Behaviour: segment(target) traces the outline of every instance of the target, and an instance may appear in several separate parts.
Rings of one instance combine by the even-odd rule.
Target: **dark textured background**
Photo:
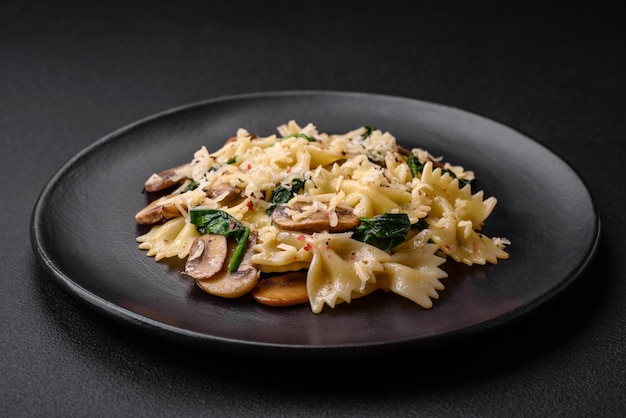
[[[8,1],[0,5],[0,178],[1,189],[0,316],[0,416],[388,416],[619,416],[626,413],[626,298],[623,206],[626,198],[622,179],[626,125],[626,15],[601,3],[581,2],[536,4],[413,2],[387,1],[375,5],[278,2],[163,2],[43,3]],[[208,98],[241,93],[289,89],[349,90],[405,96],[463,108],[511,126],[550,148],[576,169],[592,191],[602,220],[603,234],[596,259],[586,274],[557,298],[521,320],[457,347],[419,356],[322,363],[264,361],[201,353],[139,334],[100,315],[67,293],[36,264],[29,236],[30,215],[39,193],[56,170],[78,151],[115,129],[164,109]]]

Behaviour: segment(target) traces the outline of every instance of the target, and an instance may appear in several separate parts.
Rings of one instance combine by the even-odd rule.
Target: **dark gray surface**
[[[3,245],[0,302],[0,411],[7,416],[384,416],[618,416],[626,412],[626,291],[623,250],[623,186],[620,180],[624,150],[626,96],[623,13],[579,3],[566,6],[517,6],[423,5],[410,12],[403,2],[385,2],[384,6],[295,6],[287,1],[266,5],[236,2],[207,6],[195,1],[176,6],[143,2],[89,6],[80,4],[36,6],[24,1],[0,5],[0,125]],[[230,94],[289,89],[349,90],[404,96],[462,108],[513,127],[553,150],[577,170],[595,197],[604,229],[598,255],[587,274],[557,298],[523,319],[463,345],[418,356],[390,356],[384,359],[315,363],[262,362],[201,353],[137,332],[103,316],[64,291],[36,262],[29,236],[30,214],[40,191],[60,166],[93,141],[131,122],[174,106]]]

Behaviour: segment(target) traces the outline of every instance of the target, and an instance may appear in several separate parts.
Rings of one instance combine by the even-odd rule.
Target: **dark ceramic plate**
[[[243,95],[210,100],[170,110],[132,124],[95,142],[62,166],[42,192],[33,212],[31,232],[34,250],[44,267],[71,293],[106,314],[145,331],[188,345],[237,353],[282,354],[315,357],[368,354],[385,350],[414,349],[444,341],[450,342],[513,320],[550,299],[579,276],[594,254],[600,230],[599,219],[588,189],[570,166],[548,149],[518,132],[486,118],[454,108],[406,98],[347,92],[308,92],[297,91]],[[423,148],[453,163],[474,171],[486,196],[496,196],[499,202],[483,230],[489,236],[508,237],[510,258],[496,265],[464,267],[449,261],[442,266],[451,275],[442,281],[446,287],[430,311],[394,294],[375,294],[313,315],[308,305],[289,308],[269,308],[250,299],[226,300],[207,295],[181,274],[181,261],[157,262],[138,249],[135,238],[146,230],[137,225],[133,215],[148,202],[141,189],[146,178],[154,172],[190,161],[195,151],[203,145],[214,151],[241,126],[260,135],[276,134],[276,127],[292,119],[303,125],[311,121],[323,132],[341,133],[366,124],[391,132],[403,146]]]

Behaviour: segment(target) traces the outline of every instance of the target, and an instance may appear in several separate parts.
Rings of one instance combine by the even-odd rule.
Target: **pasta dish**
[[[511,242],[505,238],[487,236],[480,232],[497,203],[496,197],[485,197],[472,171],[451,164],[421,148],[403,148],[391,133],[367,125],[339,135],[320,132],[312,122],[302,126],[293,120],[277,127],[277,134],[259,136],[241,128],[218,149],[210,152],[204,145],[195,152],[190,162],[150,175],[143,187],[152,201],[134,216],[139,224],[151,226],[148,232],[137,237],[138,247],[157,260],[173,257],[185,259],[184,273],[206,292],[219,297],[234,298],[250,295],[259,302],[271,306],[289,306],[308,303],[313,313],[320,314],[325,306],[332,307],[378,290],[394,292],[428,310],[444,288],[442,281],[449,275],[439,267],[448,259],[470,266],[492,264],[509,257],[506,247]]]

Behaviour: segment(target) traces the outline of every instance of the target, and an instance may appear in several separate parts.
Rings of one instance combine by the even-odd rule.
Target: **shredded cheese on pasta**
[[[174,192],[160,198],[159,204],[174,206],[174,216],[162,218],[145,234],[138,237],[139,247],[157,260],[170,257],[187,258],[193,241],[201,235],[189,219],[190,209],[218,209],[224,211],[257,234],[251,264],[263,274],[307,269],[307,289],[311,310],[315,313],[380,289],[393,292],[409,299],[424,308],[430,308],[444,286],[441,281],[448,274],[439,267],[449,258],[468,265],[492,263],[510,257],[504,248],[511,243],[503,237],[490,238],[479,232],[497,204],[496,197],[485,198],[483,191],[472,192],[470,185],[461,182],[474,180],[474,172],[441,161],[419,147],[407,150],[399,146],[391,133],[364,126],[343,134],[320,133],[312,122],[302,127],[293,120],[277,128],[278,134],[259,137],[242,128],[220,148],[211,152],[203,146],[195,152],[190,163],[180,167],[177,172],[185,179]],[[268,214],[271,193],[279,187],[290,190],[296,180],[302,182],[302,187],[285,202],[284,214],[296,223],[306,223],[314,214],[324,213],[331,228],[340,223],[341,210],[348,211],[358,218],[372,218],[385,214],[406,214],[413,227],[403,243],[389,250],[384,250],[353,238],[353,231],[333,233],[326,231],[305,232],[281,229]],[[407,158],[410,154],[422,165],[419,174],[412,171]],[[235,199],[229,198],[229,189],[238,191]],[[423,228],[415,227],[420,221]]]

